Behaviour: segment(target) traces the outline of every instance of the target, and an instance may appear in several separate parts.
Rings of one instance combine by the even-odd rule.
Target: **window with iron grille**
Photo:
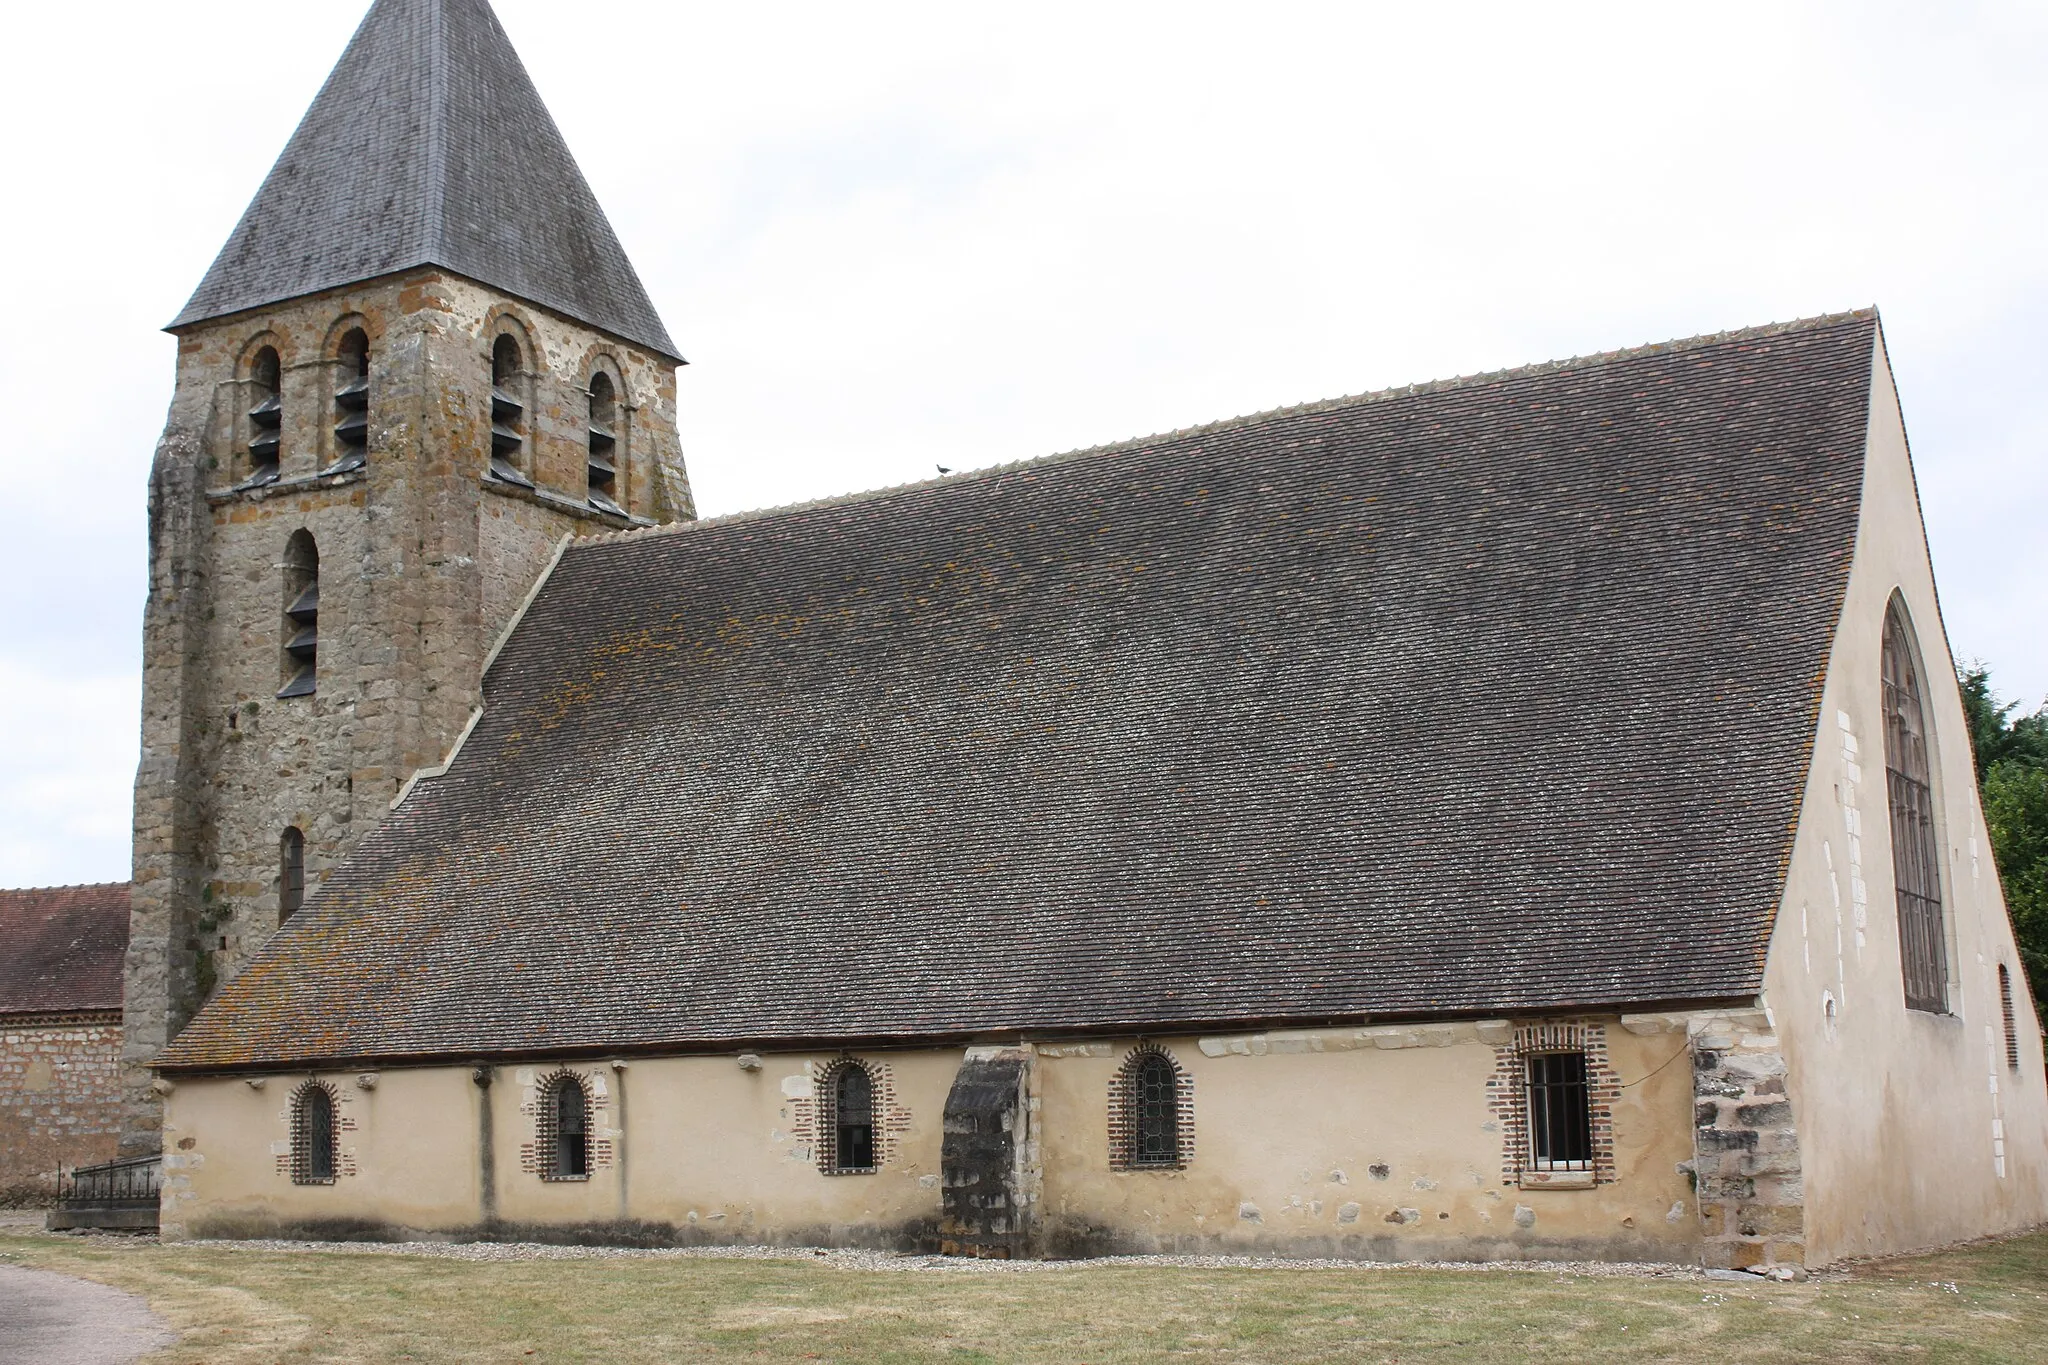
[[[1526,1080],[1530,1169],[1538,1171],[1592,1171],[1593,1163],[1591,1108],[1586,1057],[1583,1052],[1537,1053],[1526,1058]]]
[[[1882,677],[1887,787],[1904,993],[1909,1008],[1938,1013],[1946,1012],[1948,968],[1937,839],[1920,671],[1903,607],[1895,598],[1886,616],[1882,642]]]
[[[2021,1064],[2011,975],[2009,969],[2003,962],[1998,965],[1998,975],[2006,1060],[2009,1068],[2017,1072]]]
[[[291,1172],[293,1183],[303,1185],[322,1185],[334,1183],[337,1166],[337,1130],[335,1097],[329,1088],[317,1081],[308,1081],[296,1093],[292,1107],[292,1149]]]
[[[832,1170],[836,1173],[862,1173],[876,1169],[874,1133],[874,1082],[866,1068],[854,1062],[840,1065],[830,1079],[830,1127],[833,1139]]]
[[[1184,1169],[1190,1162],[1193,1136],[1192,1079],[1165,1048],[1145,1043],[1129,1053],[1111,1080],[1109,1098],[1110,1169],[1121,1171]]]
[[[303,904],[305,878],[304,869],[304,840],[302,831],[295,827],[287,827],[280,837],[279,922],[283,923],[296,914]]]
[[[542,1088],[539,1119],[539,1169],[544,1181],[578,1181],[588,1179],[591,1169],[590,1097],[581,1076],[565,1071],[552,1076]]]

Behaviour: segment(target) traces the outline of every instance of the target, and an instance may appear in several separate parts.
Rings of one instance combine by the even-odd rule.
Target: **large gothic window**
[[[1947,1010],[1947,954],[1927,733],[1925,697],[1910,628],[1902,605],[1895,599],[1887,613],[1882,640],[1882,676],[1887,788],[1904,991],[1908,1008],[1939,1013]]]

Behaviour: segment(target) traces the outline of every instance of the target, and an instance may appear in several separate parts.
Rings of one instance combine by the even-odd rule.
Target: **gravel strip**
[[[1196,1269],[1314,1270],[1352,1271],[1415,1270],[1536,1273],[1589,1278],[1633,1278],[1694,1281],[1710,1278],[1696,1267],[1656,1263],[1572,1261],[1406,1261],[1392,1262],[1213,1255],[1139,1255],[1070,1260],[989,1260],[836,1248],[750,1246],[642,1248],[511,1243],[402,1242],[391,1243],[260,1240],[189,1241],[183,1245],[238,1250],[420,1256],[480,1262],[641,1258],[799,1261],[847,1270],[973,1274],[1061,1273],[1109,1267],[1166,1267]],[[1762,1278],[1744,1275],[1743,1280],[1763,1284]]]

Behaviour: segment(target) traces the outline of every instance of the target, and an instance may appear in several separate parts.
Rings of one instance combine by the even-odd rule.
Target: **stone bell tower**
[[[146,1065],[221,983],[241,970],[362,835],[382,821],[409,775],[440,760],[470,719],[488,652],[566,536],[621,530],[694,515],[676,428],[676,349],[487,0],[377,0],[189,304],[168,329],[179,338],[176,387],[150,481],[150,583],[145,622],[142,751],[136,786],[132,933],[126,968],[127,1152],[156,1147],[159,1109]]]

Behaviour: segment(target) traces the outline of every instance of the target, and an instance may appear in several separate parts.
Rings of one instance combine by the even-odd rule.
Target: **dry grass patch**
[[[2048,1235],[1879,1264],[1803,1285],[1469,1271],[1191,1269],[1095,1262],[988,1274],[861,1270],[811,1263],[662,1257],[479,1262],[432,1257],[169,1246],[24,1235],[0,1237],[0,1258],[82,1276],[141,1293],[185,1337],[151,1362],[216,1365],[262,1362],[675,1361],[1129,1362],[1152,1361],[1696,1361],[2041,1361],[2048,1349]]]

